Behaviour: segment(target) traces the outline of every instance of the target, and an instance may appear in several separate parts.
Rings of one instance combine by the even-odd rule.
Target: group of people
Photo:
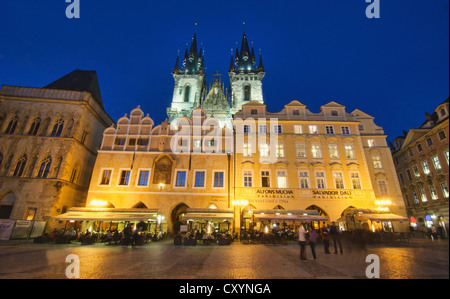
[[[341,255],[343,251],[341,239],[341,234],[339,229],[333,221],[331,227],[326,227],[325,224],[320,229],[318,232],[312,227],[307,228],[306,230],[303,224],[301,224],[298,230],[298,239],[300,247],[300,260],[306,260],[306,244],[308,243],[310,246],[314,261],[318,260],[317,259],[316,252],[316,246],[318,234],[320,234],[324,247],[325,254],[330,254],[329,248],[330,242],[330,238],[333,242],[334,246],[334,253],[338,254],[338,247]]]

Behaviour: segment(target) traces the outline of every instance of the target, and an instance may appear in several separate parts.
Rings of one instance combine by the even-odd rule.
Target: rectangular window
[[[342,134],[345,135],[350,135],[350,130],[348,126],[342,126],[341,129]]]
[[[372,155],[373,164],[374,168],[378,169],[382,168],[382,166],[381,157],[378,155],[374,155],[373,157]]]
[[[335,172],[337,173],[333,173],[333,175],[335,183],[335,188],[338,189],[344,189],[344,185],[343,174],[340,172]]]
[[[428,146],[432,146],[433,144],[432,140],[430,139],[432,138],[428,138],[426,141]]]
[[[317,188],[320,189],[324,189],[326,188],[325,181],[325,173],[323,172],[316,172],[316,180]]]
[[[34,220],[36,215],[37,209],[38,208],[27,208],[26,220],[29,221],[30,221]]]
[[[269,155],[269,145],[265,143],[261,143],[263,144],[260,144],[259,149],[260,153],[260,157],[268,157]]]
[[[435,187],[433,186],[435,185],[432,185],[429,187],[432,200],[436,200],[438,199],[438,195]]]
[[[73,168],[70,180],[71,183],[75,183],[77,176],[77,171],[78,170],[74,169]]]
[[[262,134],[267,134],[267,125],[263,124],[265,125],[259,125],[259,133]]]
[[[416,178],[420,177],[420,173],[418,168],[415,164],[413,167],[413,170],[415,177],[418,177]]]
[[[417,198],[417,194],[414,190],[412,193],[413,194],[414,202],[415,204],[419,204],[418,197]]]
[[[243,148],[244,146],[243,151],[243,156],[246,157],[251,157],[252,155],[252,150],[251,143],[244,143]]]
[[[204,187],[205,181],[205,172],[203,171],[199,171],[195,172],[195,182],[194,187]]]
[[[276,156],[279,158],[284,158],[285,156],[284,148],[284,144],[280,143],[279,142],[276,146]]]
[[[322,158],[321,147],[320,149],[320,144],[312,144],[311,147],[312,154],[313,158]]]
[[[358,173],[351,173],[351,177],[352,185],[353,189],[361,189],[361,185],[360,178]]]
[[[282,134],[282,125],[274,125],[274,133],[278,134]]]
[[[305,144],[300,144],[298,143],[294,146],[296,146],[296,157],[299,158],[306,158],[306,148]]]
[[[277,171],[277,184],[278,188],[287,188],[287,184],[286,171]]]
[[[302,125],[294,125],[294,133],[297,134],[303,134],[303,130]]]
[[[369,147],[374,147],[375,145],[375,140],[373,139],[369,139],[367,140],[368,146]]]
[[[250,129],[251,131],[250,126],[251,125],[244,125],[244,129],[243,127],[244,131],[244,133],[250,133]]]
[[[300,184],[300,188],[305,189],[309,188],[309,185],[308,172],[299,172]]]
[[[330,144],[328,145],[329,149],[329,154],[331,159],[335,159],[339,158],[338,153],[338,146],[335,144]]]
[[[120,185],[127,185],[129,184],[130,170],[122,170],[121,173],[119,184]]]
[[[432,157],[433,164],[435,169],[437,170],[441,169],[441,165],[439,159],[437,155],[436,155]]]
[[[318,134],[318,129],[317,125],[309,125],[309,133],[312,134]]]
[[[440,140],[444,140],[446,137],[446,135],[444,131],[440,131],[438,134]]]
[[[252,187],[252,172],[250,171],[244,171],[244,187]]]
[[[326,134],[334,134],[334,127],[332,126],[326,126],[325,128],[326,130]]]
[[[138,186],[147,186],[148,184],[149,174],[149,170],[141,170],[139,174]]]
[[[410,180],[411,182],[412,178],[411,173],[409,169],[406,169],[406,173],[409,181]]]
[[[448,198],[449,196],[449,192],[447,182],[443,181],[445,182],[441,182],[440,184],[442,192],[445,198]]]
[[[223,187],[224,185],[223,181],[224,177],[224,172],[214,172],[214,187]]]
[[[386,180],[378,180],[378,184],[380,195],[384,195],[382,196],[388,195],[388,190],[386,182]]]
[[[417,148],[418,152],[421,152],[422,150],[423,149],[421,144],[417,144]]]
[[[109,170],[103,170],[101,181],[100,185],[109,185],[110,183],[111,174],[112,170],[108,169]]]
[[[399,173],[399,179],[402,185],[403,183],[404,185],[404,181],[403,174],[401,173]]]
[[[420,191],[421,201],[423,202],[427,202],[427,198],[426,196],[425,189],[421,188]]]
[[[148,139],[140,139],[142,138],[138,139],[138,145],[140,146],[144,146],[148,145]]]
[[[427,161],[423,161],[422,164],[423,170],[426,175],[430,173],[430,169],[429,169]]]
[[[449,166],[449,150],[448,149],[444,151],[444,153],[446,160],[446,161]]]
[[[353,148],[353,146],[351,145],[345,145],[345,151],[347,160],[348,159],[355,159],[355,154]]]
[[[261,171],[261,187],[270,187],[270,176],[269,171]]]
[[[177,171],[176,180],[176,187],[185,187],[186,179],[186,171]]]
[[[117,138],[115,141],[115,145],[124,145],[125,143],[125,138]]]

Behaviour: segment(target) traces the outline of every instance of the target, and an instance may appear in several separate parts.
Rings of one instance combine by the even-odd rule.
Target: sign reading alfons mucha
[[[252,189],[242,188],[238,188],[237,193],[240,197],[244,198],[250,202],[259,203],[289,203],[290,200],[307,199],[326,199],[339,200],[362,199],[368,196],[367,192],[363,190],[337,189],[295,189],[273,188],[256,188]]]

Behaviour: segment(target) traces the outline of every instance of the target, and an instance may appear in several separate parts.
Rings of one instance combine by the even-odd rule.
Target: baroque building
[[[444,234],[448,236],[449,214],[449,191],[448,187],[449,175],[449,98],[435,108],[432,114],[425,113],[426,119],[420,127],[411,129],[395,139],[391,145],[392,152],[408,216],[413,227],[423,231],[429,229],[433,226],[442,228]]]
[[[85,204],[91,175],[104,129],[115,123],[104,110],[96,73],[92,71],[76,70],[42,88],[2,85],[0,92],[0,219],[23,220],[13,233],[13,237],[19,237],[31,233],[31,228],[38,233],[52,216],[65,212],[68,208]]]
[[[78,221],[82,229],[122,229],[127,222],[144,222],[150,231],[169,231],[175,233],[183,229],[227,230],[239,232],[243,229],[257,229],[266,231],[271,227],[295,229],[303,221],[311,221],[317,227],[325,222],[338,222],[341,228],[351,230],[358,229],[406,231],[408,226],[406,212],[392,158],[383,129],[375,123],[373,117],[357,109],[350,113],[341,105],[333,101],[322,106],[320,112],[313,113],[298,101],[290,101],[281,112],[268,112],[264,102],[262,84],[265,72],[260,54],[257,66],[254,49],[249,47],[245,32],[240,47],[232,54],[229,68],[230,90],[226,88],[218,71],[209,87],[206,81],[203,50],[198,51],[196,33],[184,55],[182,68],[178,57],[172,74],[175,80],[171,105],[167,109],[168,120],[158,125],[138,107],[118,120],[116,124],[104,130],[102,143],[96,159],[85,205],[72,208],[52,218],[57,221]]]

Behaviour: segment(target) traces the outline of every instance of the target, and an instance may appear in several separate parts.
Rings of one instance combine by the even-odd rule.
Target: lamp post
[[[242,206],[244,206],[248,205],[248,201],[246,200],[234,200],[232,203],[234,207],[239,206],[239,212],[240,213],[236,214],[236,209],[234,209],[234,216],[235,222],[234,229],[236,233],[236,227],[238,228],[237,232],[240,240],[241,224],[241,210]],[[240,215],[239,216],[239,217],[236,216]]]

